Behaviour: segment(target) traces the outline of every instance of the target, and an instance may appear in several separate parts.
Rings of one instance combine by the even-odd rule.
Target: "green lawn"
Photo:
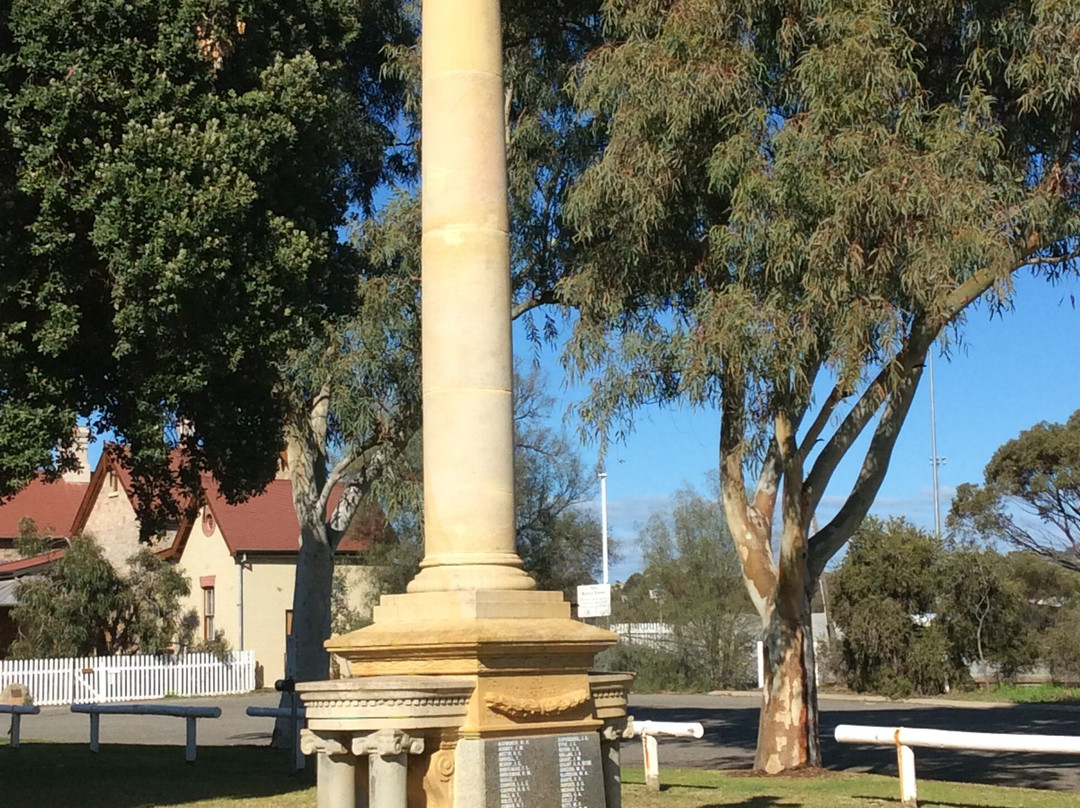
[[[820,776],[766,777],[687,770],[661,770],[662,792],[656,793],[645,790],[641,769],[625,769],[624,773],[623,808],[895,808],[899,806],[897,778],[866,774],[826,773]],[[919,806],[930,808],[1074,808],[1079,802],[1077,795],[1068,793],[926,781],[919,781]]]
[[[1080,703],[1080,688],[1063,686],[1046,683],[1037,685],[1021,685],[1003,684],[952,694],[948,697],[964,700],[1015,703]]]
[[[17,751],[0,742],[0,807],[9,808],[315,808],[314,780],[310,774],[295,776],[288,774],[285,753],[260,747],[201,747],[196,764],[185,764],[182,747],[105,745],[96,756],[83,745],[26,743]],[[896,779],[879,776],[827,773],[822,776],[772,778],[672,769],[662,770],[663,791],[655,794],[644,789],[641,770],[624,770],[624,808],[891,808],[898,805]],[[930,782],[920,782],[920,805],[936,808],[1066,808],[1079,804],[1075,794]]]

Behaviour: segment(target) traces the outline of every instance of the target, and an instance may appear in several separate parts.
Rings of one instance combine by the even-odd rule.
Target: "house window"
[[[209,641],[214,639],[215,588],[211,586],[203,589],[203,618],[204,640]]]

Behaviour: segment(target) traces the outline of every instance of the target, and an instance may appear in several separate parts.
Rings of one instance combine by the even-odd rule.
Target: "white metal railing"
[[[972,751],[1025,752],[1061,754],[1080,754],[1080,737],[1024,734],[987,733],[896,727],[884,727],[853,725],[838,725],[835,731],[835,740],[840,743],[894,746],[897,750],[900,784],[900,797],[904,808],[916,808],[917,798],[914,747]]]
[[[631,720],[631,733],[642,738],[643,759],[646,787],[651,791],[660,791],[658,747],[657,737],[662,736],[701,739],[704,734],[703,725],[697,722],[665,722],[648,720],[638,721]]]
[[[84,703],[104,703],[163,698],[167,696],[192,697],[247,693],[255,690],[255,663],[254,651],[233,651],[222,659],[211,653],[154,656],[144,655],[18,660],[0,660],[0,689],[15,681],[28,687],[33,703],[40,706]]]

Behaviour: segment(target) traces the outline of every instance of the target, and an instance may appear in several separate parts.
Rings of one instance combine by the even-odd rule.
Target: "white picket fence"
[[[247,693],[255,689],[255,651],[233,651],[224,660],[211,653],[153,656],[146,655],[20,660],[0,660],[0,689],[13,682],[26,685],[34,702],[37,706],[118,702],[163,698],[167,696],[192,697]]]
[[[611,631],[619,635],[621,641],[628,644],[648,647],[656,649],[671,649],[676,640],[675,633],[671,625],[665,623],[654,622],[650,623],[611,623],[609,627]]]

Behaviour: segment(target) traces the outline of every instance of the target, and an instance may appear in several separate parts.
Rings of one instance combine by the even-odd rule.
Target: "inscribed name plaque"
[[[603,808],[605,803],[600,755],[599,737],[595,732],[570,735],[490,740],[485,742],[486,808]]]

